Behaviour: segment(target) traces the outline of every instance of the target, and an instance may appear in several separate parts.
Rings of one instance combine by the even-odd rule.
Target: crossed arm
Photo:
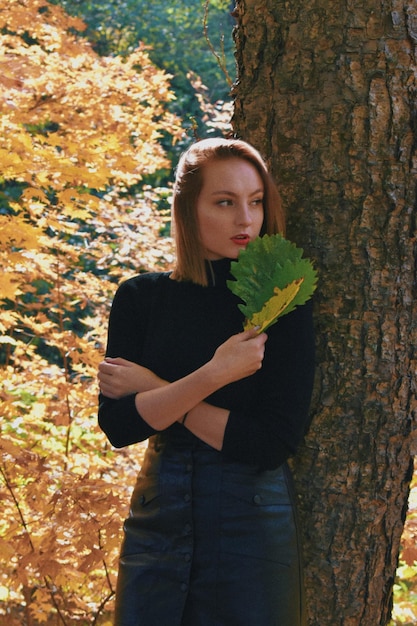
[[[206,443],[219,450],[222,448],[224,433],[229,415],[229,410],[213,406],[204,401],[208,396],[226,385],[251,375],[261,368],[267,336],[263,333],[258,336],[255,330],[250,330],[232,336],[217,349],[211,360],[187,376],[171,383],[160,378],[152,371],[130,361],[120,358],[107,358],[100,364],[98,376],[101,394],[115,400],[136,392],[135,403],[136,409],[143,419],[155,430],[164,430],[176,421],[181,421],[187,413],[186,427]]]

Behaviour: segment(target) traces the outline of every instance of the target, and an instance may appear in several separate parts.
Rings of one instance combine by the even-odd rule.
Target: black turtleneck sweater
[[[203,287],[190,282],[178,282],[170,279],[169,273],[148,273],[129,279],[120,286],[114,298],[109,321],[107,356],[124,358],[149,368],[161,378],[171,382],[187,375],[211,359],[217,347],[232,335],[242,331],[243,317],[238,308],[239,299],[226,287],[226,280],[231,279],[229,259],[209,263],[210,286]],[[226,427],[222,451],[226,458],[270,469],[277,467],[294,453],[308,426],[308,412],[312,389],[314,368],[314,343],[311,302],[280,318],[267,332],[268,336],[262,368],[254,375],[228,385],[208,397],[205,401],[231,411]],[[141,441],[158,432],[145,422],[137,411],[134,393],[119,400],[112,400],[100,395],[99,424],[115,447],[121,447]],[[171,428],[184,428],[175,423]]]

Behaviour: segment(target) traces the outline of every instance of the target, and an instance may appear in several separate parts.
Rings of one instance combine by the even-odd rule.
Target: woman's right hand
[[[216,374],[224,381],[224,385],[231,383],[251,375],[260,369],[262,365],[267,337],[265,333],[258,334],[256,329],[250,329],[231,337],[218,347],[210,363],[216,368]]]

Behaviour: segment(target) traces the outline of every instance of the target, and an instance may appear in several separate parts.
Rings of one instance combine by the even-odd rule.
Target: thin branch
[[[66,383],[65,392],[65,401],[68,417],[68,426],[66,435],[65,450],[66,463],[68,463],[70,444],[71,438],[72,416],[70,400],[67,386],[70,381],[69,368],[69,362],[65,346],[62,346],[61,351],[61,355],[63,360],[64,374]],[[59,251],[57,257],[57,269],[56,274],[57,276],[56,285],[58,300],[58,323],[61,336],[64,336],[63,309],[64,304],[63,299],[61,279],[60,268]]]
[[[0,473],[3,479],[5,485],[14,503],[23,528],[26,534],[31,551],[35,553],[35,548],[30,535],[29,528],[22,511],[18,500],[16,496],[12,485],[7,474],[6,469],[3,464],[0,468]],[[68,625],[57,603],[53,589],[51,584],[48,580],[46,576],[43,576],[43,580],[47,589],[48,589],[52,602],[63,625],[68,626]]]
[[[205,0],[204,6],[203,29],[204,35],[208,46],[210,50],[216,59],[219,66],[225,77],[230,88],[233,83],[233,81],[227,69],[226,62],[226,58],[224,46],[224,36],[222,35],[220,40],[221,50],[221,55],[218,54],[210,40],[208,33],[208,20],[209,8],[210,0]]]
[[[0,466],[0,474],[2,475],[4,483],[13,501],[19,517],[23,528],[26,534],[31,550],[34,551],[35,549],[32,541],[30,535],[29,529],[25,519],[18,500],[14,492],[14,490],[10,481],[7,474],[6,469],[4,466]]]

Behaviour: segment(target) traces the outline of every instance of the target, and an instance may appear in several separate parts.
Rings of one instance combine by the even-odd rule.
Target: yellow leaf
[[[21,199],[29,202],[35,199],[41,202],[46,205],[48,205],[49,201],[47,196],[45,192],[41,189],[34,188],[32,187],[28,187],[22,191]]]
[[[296,296],[304,279],[300,278],[295,280],[282,289],[275,287],[274,290],[274,295],[266,302],[261,310],[253,315],[251,319],[246,321],[244,327],[245,331],[251,328],[259,327],[259,334],[265,330],[276,321],[277,318],[281,315]]]
[[[18,319],[19,319],[16,313],[11,311],[2,310],[0,322],[0,331],[2,334],[7,332],[11,328],[13,328],[16,324]],[[3,339],[3,341],[8,342],[8,339]]]
[[[5,299],[7,298],[13,300],[17,294],[21,293],[20,287],[20,283],[17,281],[12,273],[7,273],[3,272],[0,276],[0,299]]]
[[[27,222],[24,217],[20,215],[14,216],[9,216],[0,216],[0,241],[2,246],[8,248],[31,249],[38,249],[40,246],[40,239],[43,233],[41,229]],[[19,205],[16,206],[20,209]]]
[[[5,179],[9,179],[18,178],[22,173],[26,171],[26,165],[18,155],[7,150],[0,148],[0,160],[2,164],[2,169],[1,176]]]

